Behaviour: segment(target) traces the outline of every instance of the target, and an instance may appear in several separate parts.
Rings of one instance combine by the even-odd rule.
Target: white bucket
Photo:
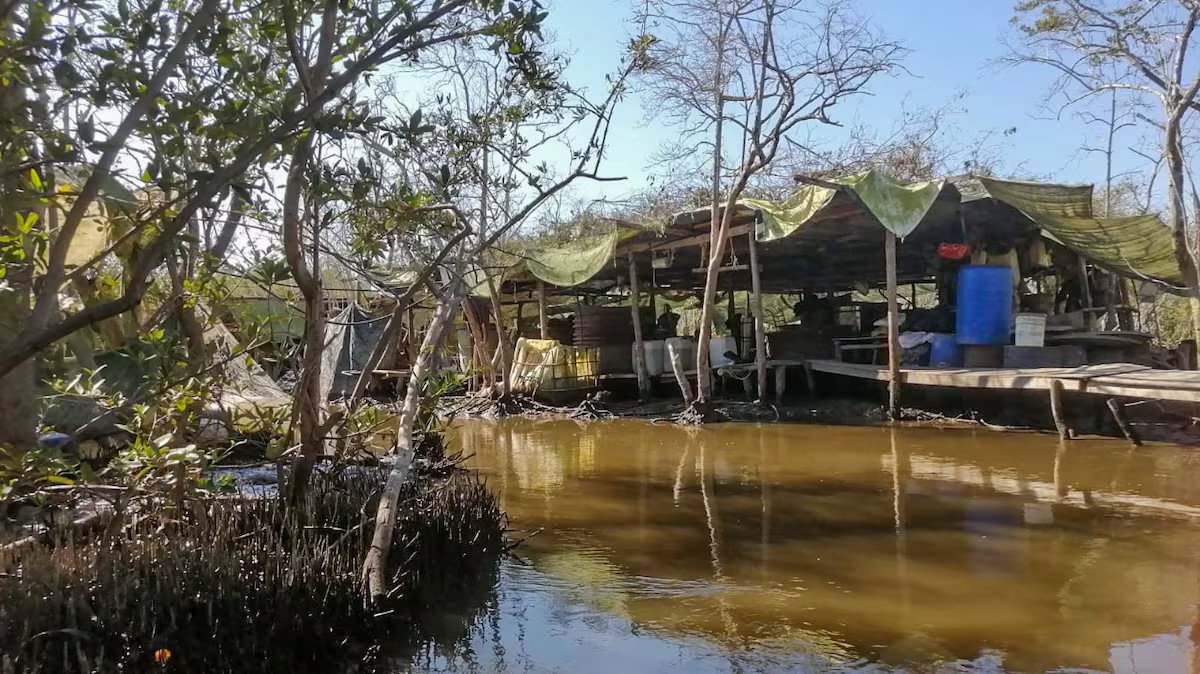
[[[1046,314],[1018,313],[1015,318],[1014,341],[1015,346],[1034,347],[1044,347],[1045,339]]]
[[[736,341],[731,335],[724,337],[712,337],[709,345],[710,353],[710,364],[712,368],[719,368],[734,364],[734,360],[725,355],[727,351],[736,353],[737,346]]]
[[[661,340],[643,341],[643,347],[648,376],[660,376],[665,370],[665,342]]]

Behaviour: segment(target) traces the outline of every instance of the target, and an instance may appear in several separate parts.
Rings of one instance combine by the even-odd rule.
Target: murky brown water
[[[1090,671],[1200,673],[1200,451],[1165,446],[1133,451],[1120,442],[1079,440],[1061,452],[1053,436],[961,431],[780,425],[722,425],[690,430],[635,421],[585,423],[512,420],[462,422],[453,434],[496,490],[516,529],[540,532],[518,548],[524,563],[505,563],[494,609],[456,651],[434,655],[422,664],[434,670],[628,672],[679,671]]]

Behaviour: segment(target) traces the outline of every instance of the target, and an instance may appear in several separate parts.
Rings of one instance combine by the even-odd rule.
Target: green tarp
[[[605,234],[578,237],[569,241],[552,245],[527,247],[523,252],[526,267],[533,276],[547,283],[562,287],[570,287],[586,282],[604,268],[613,258],[617,244],[621,237],[620,229],[614,227],[613,231]]]
[[[1183,280],[1174,259],[1171,231],[1154,215],[1117,218],[1095,218],[1092,212],[1092,187],[1009,181],[981,177],[977,179],[988,196],[1019,210],[1041,228],[1044,234],[1094,261],[1127,276],[1157,280],[1178,287]],[[615,226],[611,231],[550,242],[511,242],[505,250],[494,250],[485,265],[494,282],[535,278],[560,287],[576,286],[589,280],[611,262],[621,241],[644,230],[635,227]],[[903,184],[875,170],[832,181],[853,194],[884,228],[904,239],[920,225],[946,184],[945,179]],[[799,188],[786,201],[743,200],[742,204],[759,210],[763,216],[756,228],[756,238],[765,243],[789,236],[814,220],[831,204],[838,189],[807,184]],[[478,268],[467,279],[477,294],[487,294],[486,275]]]
[[[642,232],[642,228],[618,224],[606,232],[576,236],[568,239],[528,242],[520,241],[508,242],[501,248],[491,250],[483,268],[476,267],[466,277],[474,295],[488,295],[487,272],[491,275],[493,283],[504,281],[538,279],[557,287],[572,287],[587,282],[613,260],[618,243]]]
[[[1174,257],[1174,244],[1170,230],[1154,215],[1113,218],[1096,218],[1092,211],[1093,188],[1089,185],[1066,185],[1010,181],[979,177],[979,182],[989,197],[1015,207],[1038,225],[1046,236],[1072,249],[1095,262],[1127,276],[1155,280],[1179,287],[1184,282]],[[850,190],[883,226],[902,238],[912,232],[924,217],[945,185],[943,180],[906,184],[895,181],[877,172],[869,172],[833,181]],[[783,202],[744,200],[744,204],[761,210],[763,217],[756,230],[758,241],[769,242],[789,236],[816,218],[832,202],[836,189],[805,184]]]
[[[1183,286],[1183,279],[1174,256],[1174,243],[1170,229],[1161,222],[1156,214],[1115,218],[1095,218],[1092,211],[1092,187],[1009,181],[980,177],[979,181],[992,198],[1013,206],[1032,220],[1052,238],[1095,262],[1106,266],[1124,275],[1160,281],[1176,286]]]
[[[912,183],[902,183],[876,171],[867,172],[834,181],[852,191],[884,228],[903,238],[914,230],[932,206],[944,184],[944,179]],[[757,240],[765,242],[780,239],[793,233],[809,222],[830,203],[835,193],[833,188],[805,184],[784,202],[776,203],[758,200],[745,200],[741,202],[760,210],[764,216],[756,231]]]

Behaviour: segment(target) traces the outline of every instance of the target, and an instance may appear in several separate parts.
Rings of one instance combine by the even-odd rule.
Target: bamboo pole
[[[549,338],[548,325],[548,313],[545,284],[540,278],[537,283],[538,301],[540,336],[541,339],[545,340]]]
[[[888,230],[885,240],[885,264],[886,268],[888,329],[887,333],[889,378],[888,395],[888,407],[889,415],[892,420],[898,420],[900,416],[900,390],[901,384],[899,330],[899,312],[897,298],[897,240],[895,234]]]
[[[650,384],[646,365],[640,311],[640,300],[638,280],[634,255],[630,254],[629,263],[630,300],[634,334],[633,355],[633,364],[638,383],[639,397],[643,397],[650,391]]]
[[[760,271],[755,233],[753,229],[748,235],[751,272],[752,292],[752,312],[754,321],[755,359],[758,388],[758,399],[761,403],[766,401],[767,376],[765,322],[763,316]]]

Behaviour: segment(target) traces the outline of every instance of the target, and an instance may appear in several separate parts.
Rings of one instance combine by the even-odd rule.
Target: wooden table
[[[885,336],[868,336],[864,337],[833,338],[834,360],[843,361],[845,352],[866,351],[872,351],[871,363],[875,363],[877,355],[882,351],[886,351],[887,347]]]

